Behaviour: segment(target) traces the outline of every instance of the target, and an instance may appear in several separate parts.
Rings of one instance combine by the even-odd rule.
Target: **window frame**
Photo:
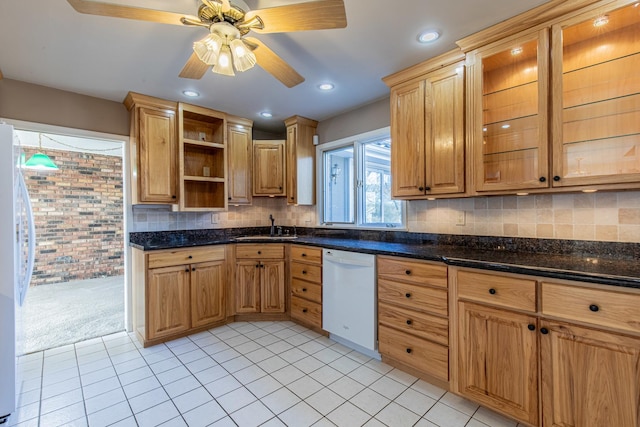
[[[366,223],[366,214],[364,210],[365,184],[359,185],[360,180],[364,178],[364,145],[377,139],[390,138],[390,126],[382,128],[318,145],[316,149],[316,185],[317,203],[317,227],[324,228],[339,228],[407,231],[407,217],[408,205],[405,200],[391,199],[400,202],[402,207],[401,223],[397,225]],[[325,170],[324,153],[346,147],[353,147],[354,170],[356,174],[352,190],[354,194],[354,222],[324,222],[324,216],[325,188],[326,176],[332,172]]]

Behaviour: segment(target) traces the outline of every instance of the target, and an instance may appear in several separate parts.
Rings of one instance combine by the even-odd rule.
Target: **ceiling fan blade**
[[[179,77],[183,78],[194,79],[201,79],[209,67],[210,66],[201,61],[198,57],[194,51],[190,57],[180,73]]]
[[[185,17],[185,15],[171,12],[161,11],[114,4],[83,0],[66,0],[77,12],[85,14],[113,17],[155,22],[182,26],[181,18]],[[196,16],[186,16],[191,19],[199,20]]]
[[[299,74],[287,63],[269,48],[256,38],[249,37],[244,39],[250,43],[248,44],[257,46],[253,51],[256,57],[258,65],[272,75],[286,86],[290,88],[302,83],[305,79]]]
[[[247,12],[245,16],[245,21],[248,21],[257,16],[264,23],[264,29],[254,28],[252,29],[259,33],[270,33],[328,29],[343,28],[347,26],[345,9],[343,0],[318,0],[309,2],[263,9],[260,9]]]

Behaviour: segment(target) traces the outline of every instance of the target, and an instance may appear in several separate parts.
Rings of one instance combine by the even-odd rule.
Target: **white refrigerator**
[[[14,133],[13,126],[0,123],[0,199],[2,204],[0,208],[0,384],[0,424],[4,423],[8,417],[16,408],[16,365],[17,345],[20,341],[20,330],[16,321],[28,288],[33,268],[33,259],[35,244],[35,233],[30,201],[21,170],[23,157],[19,142]]]

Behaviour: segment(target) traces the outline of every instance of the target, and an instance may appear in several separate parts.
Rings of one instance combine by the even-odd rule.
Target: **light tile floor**
[[[19,359],[19,410],[9,418],[8,426],[159,426],[340,426],[495,427],[516,427],[517,423],[383,363],[359,353],[292,322],[238,322],[144,349],[134,337],[123,332],[24,356]]]

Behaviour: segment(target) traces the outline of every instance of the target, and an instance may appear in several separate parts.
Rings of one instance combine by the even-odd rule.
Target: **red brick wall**
[[[34,212],[37,242],[34,272],[31,286],[111,276],[124,274],[123,239],[123,196],[122,161],[120,157],[53,150],[44,150],[60,168],[56,172],[25,171],[25,179],[30,195]],[[27,160],[36,150],[26,147],[25,151]]]

